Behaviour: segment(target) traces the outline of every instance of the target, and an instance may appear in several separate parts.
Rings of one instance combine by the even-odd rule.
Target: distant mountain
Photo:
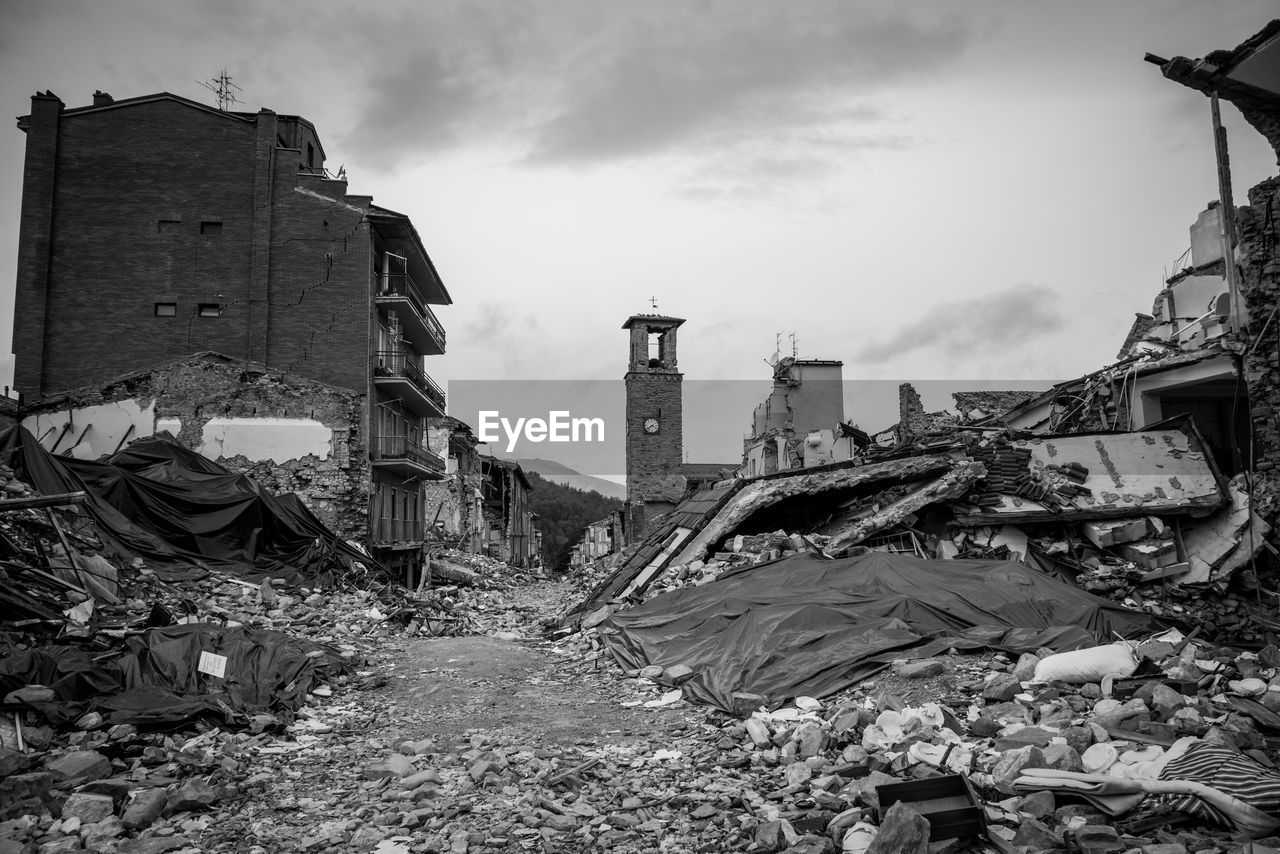
[[[580,473],[556,461],[533,458],[516,460],[526,472],[536,473],[550,482],[571,487],[583,491],[594,491],[608,498],[626,499],[626,486],[606,479]]]

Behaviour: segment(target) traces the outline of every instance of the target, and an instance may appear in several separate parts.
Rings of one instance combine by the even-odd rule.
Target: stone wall
[[[1254,455],[1257,472],[1254,489],[1255,506],[1262,517],[1274,527],[1280,519],[1280,319],[1274,316],[1280,297],[1280,230],[1280,177],[1273,177],[1249,190],[1249,205],[1238,210],[1238,223],[1241,289],[1251,322],[1250,332],[1245,341],[1250,347],[1244,354],[1244,369],[1249,391],[1254,437]]]
[[[298,377],[260,370],[241,361],[210,354],[117,378],[103,386],[71,392],[23,411],[27,421],[54,417],[65,411],[89,410],[109,404],[126,404],[143,412],[153,413],[153,424],[136,427],[132,437],[151,435],[158,429],[177,429],[177,441],[192,450],[202,451],[231,470],[246,473],[271,492],[295,492],[316,515],[343,538],[361,540],[367,537],[370,472],[367,450],[360,433],[365,396]],[[255,443],[242,441],[226,447],[233,456],[213,455],[207,426],[213,420],[243,419],[241,426],[261,420],[269,454],[252,450]],[[297,456],[291,456],[279,438],[280,431],[288,432],[290,423],[298,426]],[[317,423],[330,431],[327,447],[317,449],[314,435]]]
[[[919,394],[910,383],[902,383],[899,387],[899,442],[908,442],[920,437],[927,431],[928,420]]]
[[[425,520],[429,537],[442,535],[456,547],[469,551],[480,550],[483,520],[477,506],[477,494],[483,484],[479,456],[468,433],[454,434],[446,419],[430,419],[429,442],[432,450],[447,458],[450,472],[443,480],[423,482]]]

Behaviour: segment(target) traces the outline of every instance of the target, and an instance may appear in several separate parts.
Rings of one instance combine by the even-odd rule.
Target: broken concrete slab
[[[1251,513],[1247,493],[1233,481],[1228,484],[1229,506],[1205,518],[1184,522],[1181,532],[1190,572],[1179,581],[1190,584],[1205,583],[1229,578],[1263,548],[1271,527],[1256,513]]]
[[[1146,517],[1091,521],[1080,525],[1080,531],[1085,538],[1099,548],[1107,548],[1145,538],[1150,532]]]
[[[859,466],[846,466],[817,470],[798,470],[750,482],[728,501],[702,530],[684,545],[670,562],[678,565],[706,557],[707,550],[715,543],[727,536],[757,511],[794,496],[813,495],[875,484],[912,481],[930,477],[937,477],[952,469],[955,463],[949,456],[929,456],[908,458]]]
[[[112,772],[110,761],[100,752],[89,750],[69,752],[46,763],[46,769],[53,775],[59,786],[69,787],[110,776]]]
[[[901,499],[868,516],[854,520],[834,531],[826,550],[832,554],[843,548],[858,544],[873,534],[902,523],[905,519],[926,506],[956,499],[967,493],[973,484],[985,475],[986,469],[980,462],[964,460],[956,463],[950,471],[922,486]]]
[[[1013,440],[1013,446],[1031,451],[1031,475],[1066,480],[1047,471],[1061,460],[1074,460],[1090,473],[1079,486],[1082,491],[1064,505],[1051,507],[1040,501],[1009,494],[994,495],[991,504],[978,507],[957,504],[956,524],[968,526],[1039,522],[1134,518],[1140,515],[1184,515],[1221,508],[1229,503],[1223,482],[1200,435],[1189,422],[1167,428],[1127,433],[1090,433],[1043,436]]]

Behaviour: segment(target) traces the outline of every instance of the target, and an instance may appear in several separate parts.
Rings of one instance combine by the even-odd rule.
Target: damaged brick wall
[[[313,512],[344,538],[364,540],[368,529],[369,495],[371,491],[367,448],[361,440],[361,423],[366,401],[362,394],[272,373],[244,372],[240,364],[202,361],[178,363],[157,374],[166,384],[157,404],[157,416],[182,418],[181,442],[189,447],[200,447],[203,424],[212,416],[238,417],[311,418],[334,431],[327,460],[314,455],[282,461],[251,461],[239,455],[219,460],[230,468],[247,473],[272,492],[296,492]]]
[[[274,368],[352,389],[363,389],[368,383],[369,341],[374,322],[371,315],[372,239],[364,211],[346,202],[346,182],[290,174],[277,181],[277,192],[272,211],[270,265],[270,332],[267,342],[267,364]],[[296,189],[291,185],[296,181],[304,185]]]
[[[156,403],[155,419],[179,419],[182,426],[176,438],[186,447],[199,452],[205,445],[205,427],[212,418],[310,419],[333,431],[327,453],[280,460],[250,459],[241,454],[216,459],[228,468],[251,476],[269,492],[296,492],[308,507],[335,532],[347,539],[363,540],[367,537],[370,472],[367,450],[360,436],[365,396],[323,384],[246,367],[246,363],[211,354],[132,374],[97,388],[73,392],[41,405],[41,409],[80,407],[133,399]]]
[[[1242,293],[1250,318],[1250,333],[1245,340],[1244,368],[1250,399],[1256,473],[1254,488],[1255,506],[1260,516],[1274,527],[1280,519],[1280,363],[1280,324],[1274,314],[1280,302],[1280,253],[1277,249],[1280,235],[1276,220],[1280,212],[1280,176],[1259,183],[1249,191],[1249,205],[1238,210],[1239,249]]]
[[[927,420],[925,411],[919,394],[910,383],[902,383],[899,387],[899,442],[908,442],[923,435],[927,428]]]
[[[629,531],[640,535],[652,518],[673,508],[683,495],[687,484],[678,470],[682,460],[682,374],[659,372],[649,373],[631,372],[626,375],[626,447]],[[644,424],[649,417],[658,420],[657,433],[646,432]]]

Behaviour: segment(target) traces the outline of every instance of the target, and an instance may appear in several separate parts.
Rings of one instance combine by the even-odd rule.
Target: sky
[[[598,0],[265,3],[110,0],[6,0],[0,13],[0,102],[16,118],[37,90],[52,90],[70,107],[87,106],[96,88],[122,99],[165,90],[210,104],[214,97],[198,84],[225,69],[241,91],[238,109],[300,114],[315,123],[333,171],[345,166],[352,191],[411,217],[455,301],[436,312],[448,330],[449,352],[427,364],[436,380],[619,380],[627,364],[626,316],[652,310],[683,317],[679,362],[687,380],[758,380],[767,392],[770,354],[795,348],[802,358],[843,359],[846,379],[1024,386],[1076,376],[1112,361],[1136,312],[1145,312],[1189,243],[1188,227],[1217,190],[1207,98],[1164,79],[1143,54],[1196,56],[1238,44],[1276,13],[1272,2],[918,0],[910,4],[851,0],[605,2]],[[0,353],[8,353],[25,136],[12,126],[0,132]],[[1224,105],[1237,198],[1277,170],[1274,154],[1231,105]],[[685,419],[694,458],[722,459],[721,434]],[[889,426],[895,414],[846,401],[846,414],[870,430]],[[733,414],[733,442],[748,424],[750,410]]]

